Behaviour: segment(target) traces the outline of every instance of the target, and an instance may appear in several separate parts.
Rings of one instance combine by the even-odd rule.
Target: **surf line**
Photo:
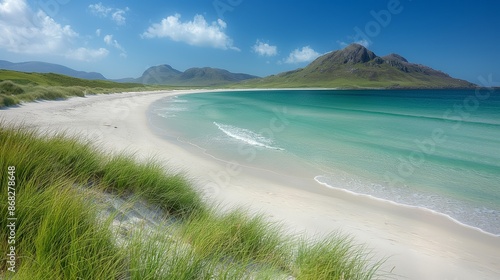
[[[243,172],[242,167],[244,165],[237,161],[232,161],[227,163],[224,170],[212,171],[209,172],[210,181],[205,185],[205,189],[212,189],[216,191],[224,188],[229,187],[232,179],[238,176]],[[268,127],[266,127],[259,131],[259,135],[265,139],[273,139],[276,133],[282,133],[290,125],[293,118],[288,112],[287,107],[282,107],[280,111],[277,107],[273,109],[274,116],[270,119]],[[238,154],[248,163],[250,163],[256,160],[258,155],[258,150],[256,146],[243,141],[241,141],[237,149]],[[284,149],[277,147],[271,147],[279,151],[284,151]],[[214,124],[221,130],[220,124],[214,122]],[[267,138],[262,135],[266,134],[270,137]]]
[[[272,140],[265,137],[260,134],[254,132],[243,128],[234,127],[229,125],[222,124],[216,123],[218,122],[213,122],[220,130],[230,137],[246,143],[252,146],[262,147],[265,148],[277,150],[285,150],[278,147],[271,146],[273,142]]]

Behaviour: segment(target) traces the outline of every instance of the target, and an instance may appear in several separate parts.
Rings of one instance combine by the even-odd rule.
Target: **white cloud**
[[[79,35],[68,25],[63,26],[59,24],[42,11],[35,12],[30,9],[25,0],[4,0],[0,2],[0,48],[5,49],[10,52],[29,54],[49,54],[61,52],[75,38]]]
[[[99,60],[105,57],[109,54],[108,50],[104,48],[94,49],[84,48],[82,47],[75,50],[71,50],[66,53],[66,57],[72,59],[82,61],[92,61]]]
[[[217,23],[218,21],[218,23],[222,28],[223,29],[227,28],[227,23],[222,20],[223,19],[218,19]]]
[[[258,40],[257,40],[256,44],[252,47],[253,51],[261,56],[268,56],[270,57],[278,55],[277,46],[273,46],[268,44],[269,43],[264,43]]]
[[[104,37],[104,41],[107,45],[111,45],[113,41],[113,35],[107,35]]]
[[[350,44],[343,41],[337,41],[342,48],[346,47],[351,44],[354,43],[361,45],[367,48],[370,46],[370,42],[368,40],[364,39],[362,40],[357,41],[350,43]]]
[[[114,12],[111,17],[112,17],[113,21],[115,21],[116,24],[120,25],[124,25],[126,24],[126,20],[125,15],[126,11],[124,10],[119,10],[115,12]]]
[[[35,12],[28,5],[26,0],[0,0],[0,48],[12,53],[27,54],[39,54],[63,56],[73,59],[84,61],[89,61],[105,57],[108,52],[105,48],[95,49],[72,47],[80,36],[68,25],[64,26],[58,23],[44,12],[40,10]]]
[[[0,2],[0,13],[2,21],[8,21],[6,20],[19,22],[21,20],[25,20],[26,18],[26,14],[29,10],[25,1],[20,1],[12,0],[14,1],[5,0]]]
[[[97,29],[95,33],[96,33],[96,36],[100,37],[101,35],[101,31],[102,33],[101,29]]]
[[[106,17],[112,10],[112,8],[106,7],[101,3],[96,3],[98,4],[93,4],[89,5],[89,7],[90,11],[96,15],[103,16],[101,17]]]
[[[107,35],[104,37],[104,41],[108,46],[112,46],[121,51],[120,56],[125,57],[127,56],[126,53],[125,49],[119,44],[117,40],[113,39],[113,35]]]
[[[285,61],[285,63],[291,63],[289,64],[298,63],[310,62],[312,61],[321,55],[315,51],[309,46],[306,46],[301,49],[296,49],[290,53],[288,57]]]
[[[183,42],[195,46],[208,46],[224,50],[231,49],[240,51],[239,49],[233,46],[233,41],[223,30],[227,28],[227,24],[224,21],[220,19],[216,22],[208,23],[202,15],[196,15],[192,21],[184,22],[180,22],[181,14],[176,14],[163,19],[160,23],[156,23],[150,26],[142,35],[143,38],[169,38],[174,41],[179,42]]]
[[[89,5],[88,7],[91,13],[98,16],[106,18],[109,17],[118,25],[125,25],[126,23],[126,19],[125,15],[129,10],[128,6],[127,8],[121,9],[113,8],[104,6],[101,2],[98,3]]]
[[[364,39],[362,40],[356,41],[355,43],[359,44],[367,48],[370,46],[370,42],[368,40]]]

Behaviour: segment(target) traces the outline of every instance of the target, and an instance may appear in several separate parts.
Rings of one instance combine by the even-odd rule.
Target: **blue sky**
[[[182,71],[192,67],[213,67],[263,76],[304,67],[316,57],[355,42],[363,44],[380,56],[396,52],[412,62],[427,65],[456,77],[479,84],[500,86],[500,19],[497,15],[500,5],[498,0],[476,1],[372,0],[331,1],[255,0],[187,0],[137,1],[17,0],[0,0],[0,59],[16,62],[37,60],[61,64],[79,70],[100,72],[108,78],[139,77],[145,69],[154,65],[167,64]]]

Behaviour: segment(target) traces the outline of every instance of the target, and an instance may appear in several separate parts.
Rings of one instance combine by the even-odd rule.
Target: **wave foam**
[[[246,143],[252,146],[260,147],[270,149],[283,151],[284,149],[277,147],[273,146],[273,140],[267,138],[261,135],[250,130],[229,125],[224,124],[220,124],[216,122],[213,122],[218,128],[228,136],[232,138]]]
[[[491,224],[491,221],[495,221],[500,212],[485,207],[482,209],[472,209],[465,204],[462,204],[452,200],[437,196],[429,196],[422,194],[401,193],[398,195],[392,193],[393,198],[380,192],[364,192],[359,189],[346,187],[344,184],[339,184],[334,182],[330,176],[319,175],[313,178],[319,184],[331,189],[340,190],[358,196],[362,196],[404,207],[428,211],[445,217],[460,225],[494,236],[500,236],[499,228],[495,224]],[[439,205],[447,205],[448,209],[437,206]],[[382,187],[386,192],[386,188]]]

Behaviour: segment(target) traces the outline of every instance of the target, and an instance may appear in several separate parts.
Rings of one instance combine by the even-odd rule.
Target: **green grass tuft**
[[[21,94],[25,92],[23,88],[20,86],[16,84],[11,81],[3,81],[1,82],[0,83],[0,94],[11,95],[17,95]]]
[[[340,234],[332,234],[332,235],[318,241],[314,242],[307,240],[302,240],[299,246],[297,256],[294,264],[295,274],[298,280],[304,279],[319,280],[325,279],[326,280],[363,279],[373,279],[382,262],[371,263],[367,253],[363,247],[354,244],[351,238]]]
[[[148,232],[143,229],[137,229],[132,240],[128,243],[126,248],[129,253],[130,267],[130,279],[135,279],[139,280],[146,279],[187,279],[210,279],[211,275],[215,274],[217,262],[205,260],[199,256],[188,246],[176,240],[171,236],[160,230],[153,232]]]
[[[198,253],[204,256],[209,256],[214,255],[232,259],[236,261],[244,263],[249,262],[256,264],[267,264],[276,267],[283,268],[287,268],[291,260],[291,254],[288,249],[291,244],[290,239],[285,236],[282,231],[280,226],[266,221],[262,215],[250,216],[245,210],[235,210],[231,212],[223,214],[215,214],[215,210],[193,216],[182,228],[181,234],[186,241],[193,246]]]
[[[24,275],[37,279],[105,279],[123,274],[125,261],[121,253],[112,243],[112,237],[106,227],[96,219],[95,209],[88,202],[88,197],[73,187],[73,182],[68,181],[64,178],[52,179],[52,183],[47,182],[44,188],[40,190],[41,180],[17,180],[19,186],[16,199],[16,215],[18,223],[16,241],[16,245],[19,264],[14,279],[28,279]],[[6,250],[6,231],[1,230],[0,234],[2,251]],[[0,207],[0,213],[7,213],[7,205],[2,203]],[[7,223],[6,219],[0,219],[0,224],[4,229]],[[0,199],[7,201],[6,192],[2,192]]]
[[[108,191],[126,195],[134,193],[139,194],[147,201],[152,204],[158,206],[170,214],[178,216],[184,216],[194,211],[198,211],[202,209],[203,205],[200,197],[182,175],[176,174],[169,176],[165,174],[165,169],[158,164],[152,161],[138,165],[133,158],[126,156],[117,156],[108,161],[104,166],[102,172],[102,180]]]
[[[20,102],[19,100],[13,97],[9,96],[0,95],[0,108],[5,107],[9,107],[14,106],[19,104]]]

